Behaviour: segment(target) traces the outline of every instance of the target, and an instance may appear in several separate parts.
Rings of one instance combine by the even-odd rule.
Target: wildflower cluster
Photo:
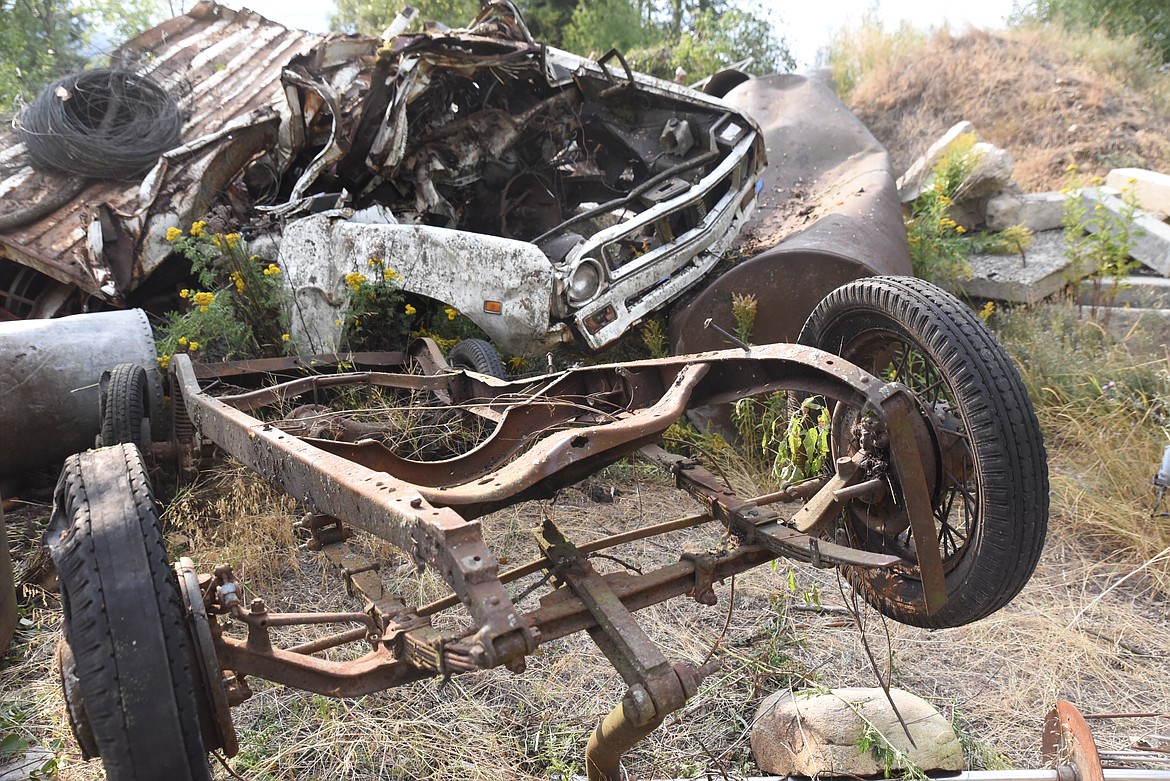
[[[181,310],[169,314],[159,346],[159,365],[166,370],[174,353],[183,352],[213,360],[240,357],[274,356],[290,350],[291,346],[287,330],[286,295],[281,286],[279,266],[254,255],[248,255],[242,237],[236,232],[220,233],[209,230],[207,221],[195,221],[187,232],[177,227],[167,228],[165,237],[179,254],[188,260],[199,287],[181,289]]]
[[[1140,265],[1129,256],[1139,232],[1133,227],[1138,205],[1134,188],[1137,179],[1131,178],[1121,190],[1121,206],[1116,212],[1107,208],[1098,201],[1090,208],[1084,197],[1084,185],[1075,164],[1070,164],[1066,170],[1069,176],[1068,183],[1062,190],[1066,197],[1064,206],[1063,221],[1066,255],[1069,259],[1074,280],[1087,277],[1092,285],[1091,314],[1095,316],[1097,307],[1111,305],[1116,298],[1123,278]],[[1095,185],[1101,182],[1100,177],[1093,177],[1088,184]]]
[[[954,278],[970,278],[971,270],[967,262],[967,246],[963,239],[966,229],[952,218],[953,198],[962,182],[968,177],[978,162],[972,139],[968,144],[958,144],[937,163],[932,173],[932,185],[913,202],[910,215],[906,223],[912,266],[915,275],[933,281],[946,282]]]
[[[397,272],[386,264],[382,258],[374,257],[367,260],[363,269],[347,273],[344,278],[347,301],[343,317],[339,322],[343,327],[345,341],[350,349],[399,349],[403,347],[416,320],[417,308],[404,301]]]

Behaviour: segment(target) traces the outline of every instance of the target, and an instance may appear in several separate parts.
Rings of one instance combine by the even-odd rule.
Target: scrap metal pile
[[[165,238],[167,231],[207,218],[238,231],[285,267],[295,301],[294,327],[304,348],[335,349],[338,289],[345,274],[367,258],[387,258],[400,276],[403,291],[464,311],[502,350],[533,355],[571,339],[594,351],[612,342],[639,320],[677,297],[709,273],[752,211],[765,158],[759,130],[743,113],[708,95],[633,73],[616,50],[594,62],[535,43],[512,5],[494,2],[466,30],[435,29],[385,40],[335,34],[323,37],[286,29],[247,12],[234,12],[207,1],[126,44],[112,56],[109,84],[129,83],[173,95],[184,118],[180,145],[165,149],[150,171],[111,176],[106,168],[31,155],[52,140],[36,121],[49,111],[77,116],[81,142],[88,127],[100,145],[103,126],[122,121],[123,93],[89,79],[55,85],[25,117],[21,132],[0,137],[0,165],[12,174],[0,182],[0,292],[4,317],[46,317],[106,303],[164,309],[184,271]]]

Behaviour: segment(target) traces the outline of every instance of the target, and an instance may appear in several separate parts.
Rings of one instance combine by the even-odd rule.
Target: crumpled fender
[[[284,229],[278,257],[293,297],[292,333],[300,347],[324,352],[336,351],[341,339],[340,317],[345,305],[345,275],[350,272],[368,272],[367,259],[379,258],[398,275],[402,291],[432,298],[457,309],[479,326],[500,349],[514,354],[538,354],[559,341],[564,330],[551,325],[551,294],[554,288],[553,270],[546,256],[530,243],[488,235],[428,226],[350,221],[328,212],[290,221]],[[487,300],[498,304],[498,311],[488,311]]]

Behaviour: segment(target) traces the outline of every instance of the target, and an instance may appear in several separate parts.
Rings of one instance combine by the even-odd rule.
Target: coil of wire
[[[46,87],[20,116],[18,131],[35,168],[90,178],[131,179],[141,175],[154,166],[161,154],[179,145],[181,137],[181,115],[176,100],[151,78],[128,70],[99,68],[68,75]]]

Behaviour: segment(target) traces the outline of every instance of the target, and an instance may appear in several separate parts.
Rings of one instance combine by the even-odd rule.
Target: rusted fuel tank
[[[825,295],[843,284],[862,277],[881,274],[910,275],[910,257],[894,175],[887,151],[837,97],[827,77],[779,73],[768,77],[735,79],[723,99],[756,120],[763,132],[769,165],[763,177],[755,211],[733,248],[747,258],[673,309],[670,327],[673,352],[680,354],[730,347],[717,331],[703,327],[708,319],[727,329],[735,327],[730,307],[732,293],[753,293],[760,307],[751,339],[755,344],[795,341],[807,316]]]
[[[136,310],[90,313],[49,320],[31,320],[0,323],[0,436],[4,437],[0,453],[0,479],[58,463],[71,454],[93,447],[100,429],[98,381],[102,372],[121,363],[137,363],[147,370],[151,410],[158,410],[163,390],[152,333],[144,311]]]

